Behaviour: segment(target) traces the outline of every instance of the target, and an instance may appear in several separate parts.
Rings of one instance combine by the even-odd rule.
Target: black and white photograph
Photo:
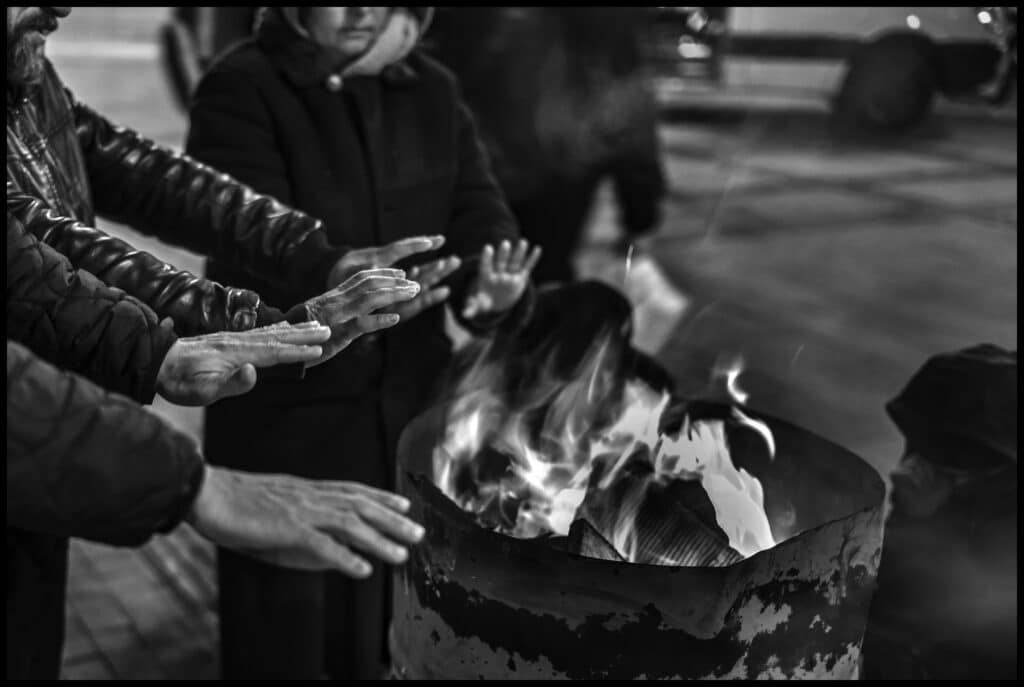
[[[6,680],[1017,680],[1017,7],[675,7],[604,6],[302,7],[7,7],[7,539]]]

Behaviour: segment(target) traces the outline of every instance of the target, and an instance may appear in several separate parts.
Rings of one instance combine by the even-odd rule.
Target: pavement
[[[686,394],[707,390],[710,371],[722,356],[742,356],[746,366],[739,385],[750,394],[750,407],[801,425],[854,451],[884,474],[899,457],[903,442],[882,409],[928,356],[982,342],[1017,348],[1017,129],[1014,115],[941,105],[928,125],[906,135],[867,138],[836,130],[824,113],[808,110],[676,112],[665,120],[661,132],[671,189],[660,231],[637,248],[655,258],[671,282],[686,294],[687,310],[658,355]],[[211,548],[186,526],[135,551],[75,542],[72,547],[64,678],[212,678],[217,676],[215,585]],[[129,125],[165,144],[180,148],[187,122],[173,106],[158,68],[153,38],[165,8],[77,8],[51,40],[50,55],[75,94],[119,123]],[[615,261],[605,246],[616,237],[614,200],[609,189],[601,191],[580,265],[598,272]],[[201,259],[120,226],[104,224],[107,229],[183,268],[201,273]],[[198,440],[202,431],[202,413],[159,404],[153,410]]]

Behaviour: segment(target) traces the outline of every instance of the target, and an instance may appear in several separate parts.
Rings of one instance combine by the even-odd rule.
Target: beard
[[[18,87],[39,83],[43,79],[46,34],[56,28],[56,20],[45,18],[17,28],[12,36],[8,36],[7,47],[7,85]]]

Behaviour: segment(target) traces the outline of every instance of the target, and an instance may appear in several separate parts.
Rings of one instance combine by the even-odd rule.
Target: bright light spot
[[[988,24],[992,22],[992,18],[991,14],[987,11],[979,11],[977,16],[980,23],[984,24]]]
[[[700,60],[710,58],[712,49],[708,46],[697,42],[688,36],[684,36],[680,38],[678,45],[678,53],[685,59],[693,59]]]
[[[921,23],[919,18],[915,15],[908,15],[906,20],[908,27],[915,30],[920,28]]]

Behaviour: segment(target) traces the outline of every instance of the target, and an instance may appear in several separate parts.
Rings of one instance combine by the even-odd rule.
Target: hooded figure
[[[321,220],[330,238],[355,251],[418,235],[444,235],[444,255],[462,258],[457,272],[451,259],[431,274],[447,275],[429,293],[446,292],[456,318],[478,334],[513,325],[528,313],[532,292],[525,286],[532,263],[517,250],[503,255],[520,291],[507,304],[475,317],[463,307],[489,278],[486,247],[519,240],[516,225],[495,182],[453,75],[416,48],[432,12],[426,8],[274,8],[264,8],[255,36],[220,58],[204,76],[193,98],[187,153]],[[385,489],[393,484],[396,445],[406,422],[424,410],[452,354],[440,305],[403,317],[391,333],[364,338],[327,364],[308,370],[304,380],[262,380],[251,395],[212,406],[206,415],[205,454],[210,462],[257,472],[284,472],[312,478],[355,480]],[[377,569],[369,580],[350,581],[334,574],[296,573],[220,551],[218,557],[223,672],[226,678],[379,678],[388,659],[385,640],[390,611],[390,570]],[[297,294],[277,292],[247,272],[212,261],[207,272],[237,284],[261,284],[271,301],[292,298]],[[437,252],[416,256],[437,267]],[[491,255],[497,268],[504,252]]]
[[[906,453],[892,475],[892,512],[887,522],[878,580],[864,642],[865,676],[870,679],[1016,679],[1017,505],[1017,353],[987,344],[931,358],[886,409],[906,438]]]

